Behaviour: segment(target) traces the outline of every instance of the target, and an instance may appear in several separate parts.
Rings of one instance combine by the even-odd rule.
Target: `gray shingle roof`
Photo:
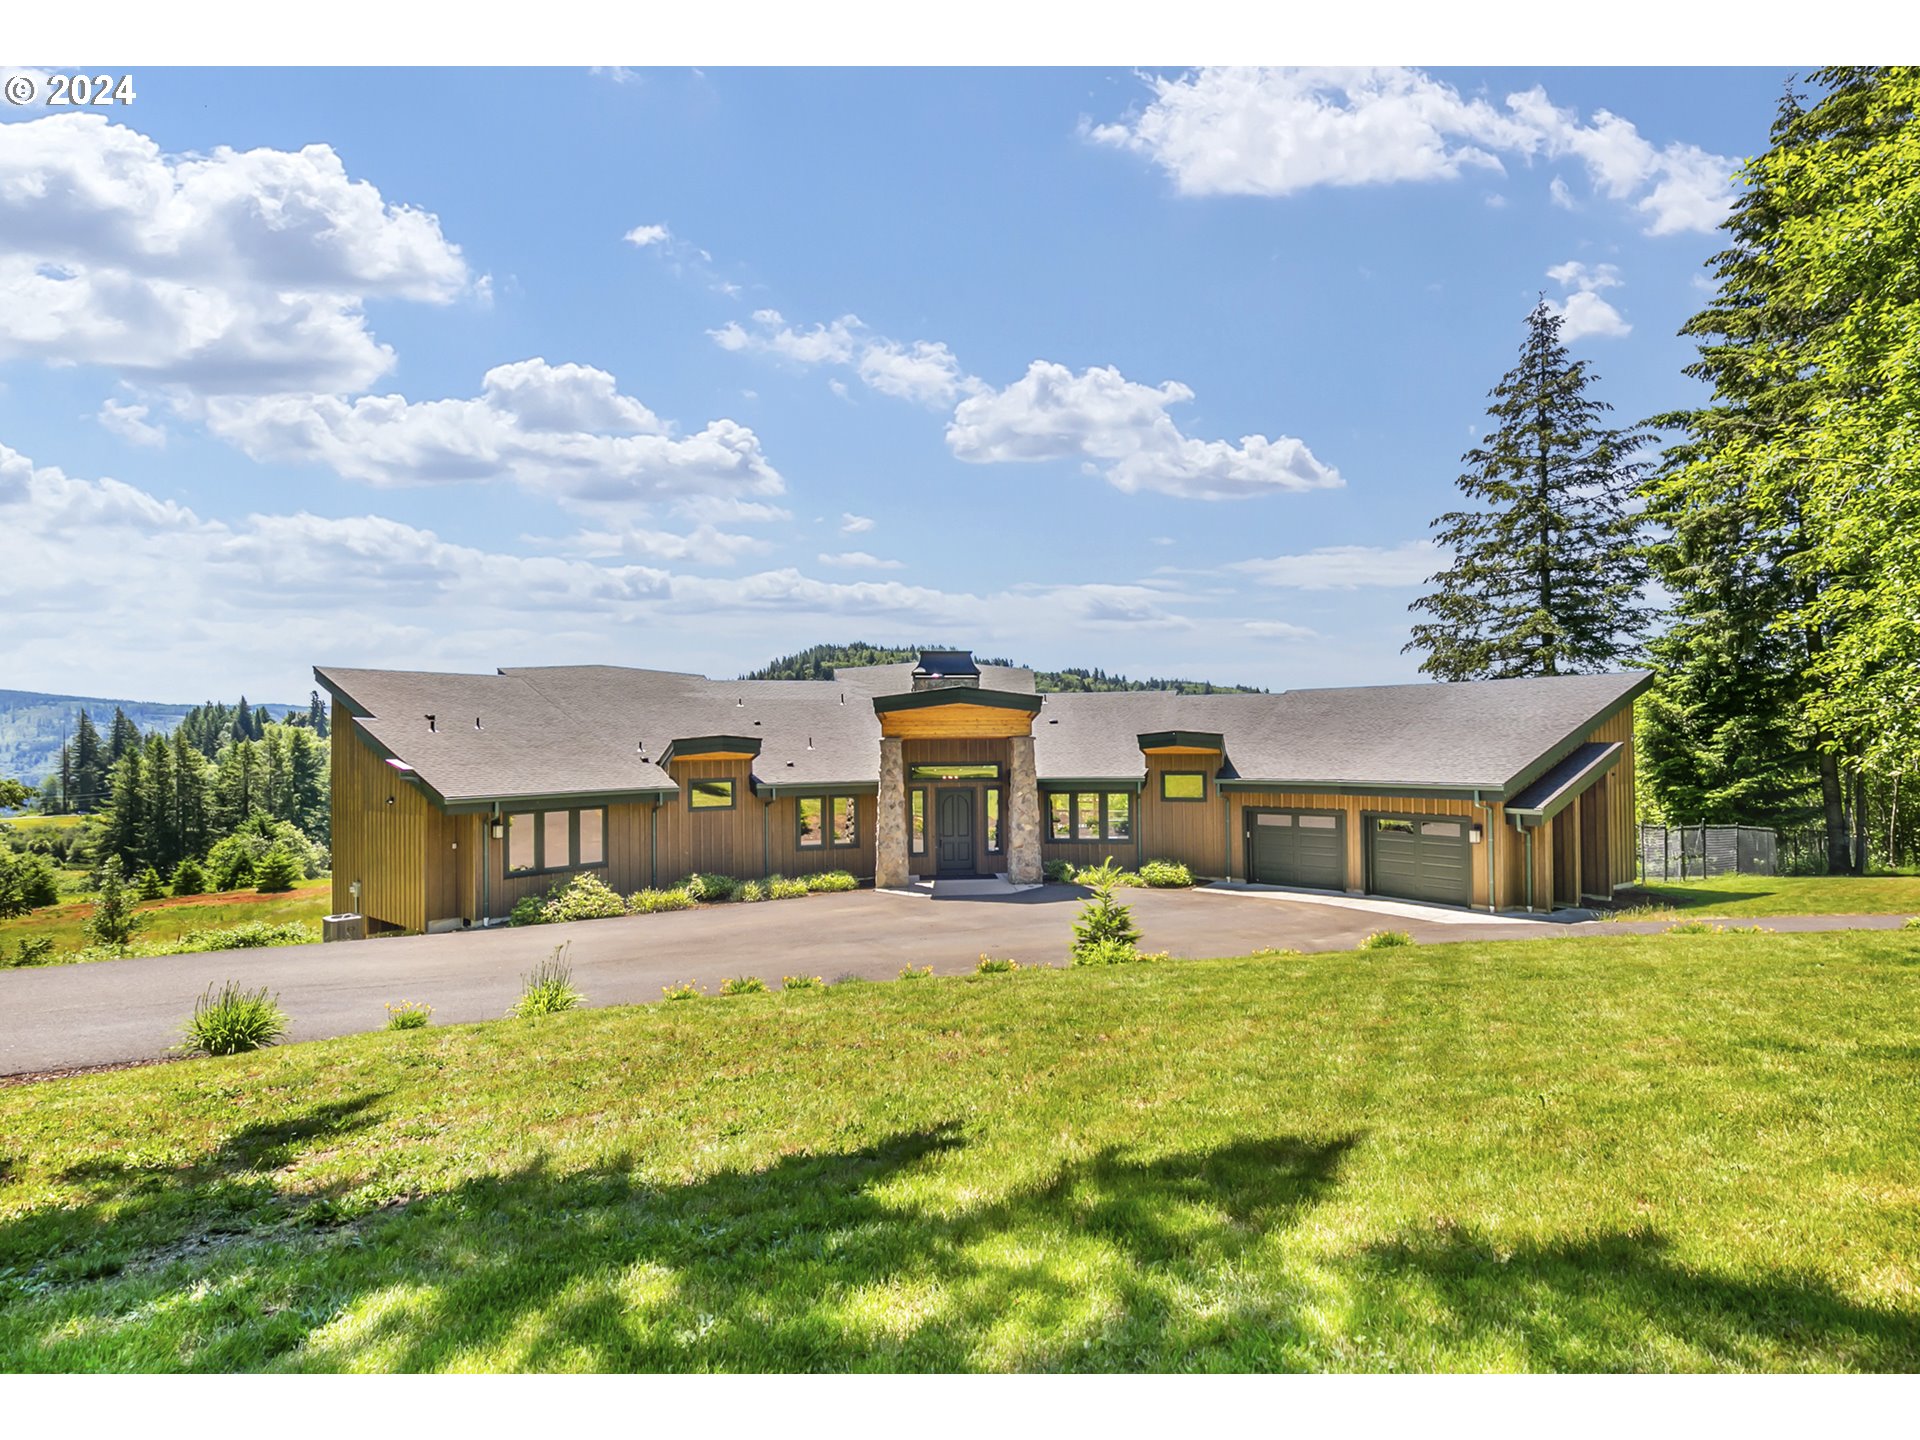
[[[451,803],[533,796],[671,791],[675,782],[655,762],[674,738],[722,734],[760,737],[763,748],[751,767],[757,784],[778,787],[877,783],[880,731],[872,700],[911,689],[911,664],[840,669],[828,681],[731,681],[677,672],[598,666],[515,668],[492,675],[321,668],[315,675],[368,715],[356,723]],[[1645,675],[1628,674],[1292,691],[1271,695],[1180,695],[1158,692],[1048,694],[1034,724],[1040,779],[1139,780],[1146,767],[1136,737],[1149,731],[1217,731],[1226,738],[1223,777],[1285,785],[1502,789],[1558,758],[1555,750],[1644,685]],[[981,666],[983,688],[1033,694],[1031,670]]]

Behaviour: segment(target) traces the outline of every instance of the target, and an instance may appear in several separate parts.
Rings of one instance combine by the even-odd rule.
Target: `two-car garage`
[[[1366,892],[1383,896],[1467,906],[1472,900],[1472,846],[1469,822],[1461,818],[1366,815],[1360,817]],[[1246,812],[1247,876],[1253,882],[1313,889],[1344,890],[1348,888],[1347,814],[1327,811],[1250,809]]]

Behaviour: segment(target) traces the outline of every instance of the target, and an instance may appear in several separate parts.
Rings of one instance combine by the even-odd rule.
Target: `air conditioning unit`
[[[322,922],[323,932],[322,937],[323,943],[342,940],[360,940],[366,938],[366,921],[362,914],[337,914],[324,916]]]

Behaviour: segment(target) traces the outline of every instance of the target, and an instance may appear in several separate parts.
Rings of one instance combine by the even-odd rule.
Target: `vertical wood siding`
[[[606,865],[598,867],[585,867],[510,876],[505,873],[506,841],[488,839],[485,846],[488,881],[485,887],[487,913],[495,917],[507,916],[520,898],[545,896],[556,884],[564,885],[577,873],[594,873],[623,897],[649,885],[649,831],[651,806],[645,803],[606,805]],[[474,849],[470,863],[476,878],[480,872],[480,830],[492,817],[459,817],[472,823]],[[466,913],[471,918],[481,913],[478,898]],[[467,844],[463,841],[461,854],[467,854]]]
[[[1636,780],[1636,756],[1632,706],[1626,706],[1598,726],[1584,738],[1589,741],[1623,743],[1622,757],[1607,777],[1609,867],[1613,889],[1620,889],[1635,883],[1637,862],[1637,834],[1635,806]]]
[[[799,798],[786,795],[772,802],[768,809],[770,872],[793,876],[843,869],[858,878],[870,879],[874,876],[877,797],[871,794],[855,795],[857,845],[849,849],[827,845],[802,850],[798,844]],[[830,820],[825,807],[827,797],[820,797],[822,804],[822,824],[830,830]]]
[[[413,931],[423,930],[427,920],[427,854],[430,817],[441,818],[422,792],[402,778],[370,747],[351,718],[339,709],[331,737],[331,843],[333,862],[333,909],[340,914],[354,909],[350,884],[361,881],[358,911],[377,925]]]
[[[1164,859],[1186,864],[1196,876],[1225,877],[1232,862],[1229,854],[1228,805],[1217,788],[1215,777],[1222,759],[1219,755],[1155,755],[1145,755],[1146,781],[1135,812],[1136,834],[1140,860]],[[1161,775],[1167,772],[1202,772],[1207,778],[1207,797],[1204,803],[1163,801],[1160,794]]]
[[[752,789],[750,760],[694,759],[672,761],[669,772],[680,785],[680,796],[663,800],[658,817],[659,850],[658,873],[660,885],[671,885],[696,872],[743,877],[760,876],[766,872],[764,802]],[[736,803],[732,809],[693,810],[687,800],[687,782],[697,779],[733,779]]]
[[[1347,851],[1347,888],[1350,893],[1364,893],[1369,883],[1366,868],[1366,822],[1377,816],[1439,817],[1456,818],[1494,832],[1505,823],[1500,806],[1493,806],[1490,821],[1485,808],[1464,800],[1417,797],[1332,795],[1306,792],[1233,792],[1228,797],[1233,848],[1231,878],[1246,879],[1245,811],[1249,809],[1299,809],[1341,812]],[[1509,830],[1483,836],[1482,843],[1471,847],[1472,905],[1482,908],[1488,904],[1489,844],[1497,883],[1496,904],[1502,906],[1518,903],[1509,898],[1507,887],[1516,881],[1523,882],[1522,861],[1502,852],[1524,846],[1524,842]]]

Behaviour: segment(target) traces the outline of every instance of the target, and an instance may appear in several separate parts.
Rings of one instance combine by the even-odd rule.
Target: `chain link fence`
[[[1674,827],[1642,824],[1638,829],[1642,880],[1689,880],[1731,873],[1765,875],[1779,874],[1779,840],[1775,831],[1756,827],[1707,825]]]

